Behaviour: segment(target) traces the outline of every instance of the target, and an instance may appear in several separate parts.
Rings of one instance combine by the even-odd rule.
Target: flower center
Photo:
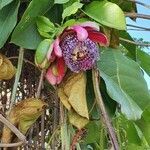
[[[84,46],[82,47],[78,45],[79,46],[76,46],[71,55],[72,55],[72,59],[75,61],[80,61],[84,59],[86,57],[87,53],[86,50],[88,49]]]
[[[88,70],[92,68],[99,56],[99,52],[97,44],[92,41],[88,38],[87,39],[83,41],[79,41],[77,38],[76,34],[69,34],[63,38],[60,44],[62,51],[65,62],[68,67],[69,68],[73,71],[76,72]]]

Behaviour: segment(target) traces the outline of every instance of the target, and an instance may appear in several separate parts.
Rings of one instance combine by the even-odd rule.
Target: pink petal
[[[76,31],[78,40],[80,41],[84,41],[86,38],[87,40],[88,34],[87,30],[82,27],[78,25],[71,27],[72,29]]]
[[[65,74],[65,72],[66,68],[65,63],[63,58],[59,58],[58,57],[57,62],[56,66],[57,64],[58,73],[60,76]]]
[[[49,68],[45,76],[49,83],[53,85],[55,85],[57,82],[57,78],[52,72],[51,68]]]
[[[56,58],[55,52],[53,51],[51,55],[50,62],[53,62]]]
[[[89,21],[86,22],[82,23],[81,22],[80,26],[85,27],[90,27],[94,29],[95,30],[99,31],[100,29],[99,30],[99,25],[97,23]]]
[[[57,82],[56,80],[57,84],[60,84],[63,79],[64,75],[60,76],[58,76],[57,78]]]
[[[59,41],[60,43],[59,38],[57,38],[54,43],[54,51],[56,56],[58,57],[62,57],[62,51],[59,45]]]
[[[95,31],[88,31],[89,37],[88,35],[89,39],[90,39],[94,42],[96,42],[100,44],[102,46],[108,46],[108,42],[107,37],[103,34],[99,32]]]

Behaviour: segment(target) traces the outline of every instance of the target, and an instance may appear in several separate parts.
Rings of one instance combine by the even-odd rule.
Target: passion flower
[[[102,46],[104,46],[108,45],[108,42],[106,36],[100,32],[99,31],[99,26],[94,22],[89,22],[86,22],[66,28],[56,39],[51,45],[47,55],[48,60],[51,62],[60,60],[56,58],[61,58],[65,63],[62,64],[64,65],[58,65],[61,66],[62,73],[64,74],[58,73],[57,72],[57,76],[59,79],[59,83],[60,83],[62,79],[65,74],[65,64],[71,71],[75,72],[84,71],[91,69],[92,69],[96,62],[99,58],[99,49],[98,44]],[[52,74],[55,79],[56,79],[56,75],[52,70],[51,66],[50,65],[51,71],[49,69],[46,75],[47,79],[52,83],[52,81],[50,81],[50,77],[52,80]],[[58,66],[56,66],[57,70],[59,70]],[[54,85],[54,83],[58,83],[58,82],[53,82]]]

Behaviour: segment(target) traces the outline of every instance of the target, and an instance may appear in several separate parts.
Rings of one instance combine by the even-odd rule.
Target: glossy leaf
[[[78,9],[82,8],[83,4],[79,2],[76,2],[74,3],[70,6],[64,9],[62,16],[63,19],[71,15],[76,13],[78,10]]]
[[[139,49],[137,49],[136,53],[137,51],[136,55],[137,53],[136,57],[137,61],[141,67],[145,70],[148,75],[150,76],[150,55],[147,53]]]
[[[3,47],[3,46],[7,40],[9,36],[14,28],[17,22],[17,17],[19,5],[20,4],[18,0],[17,0],[13,2],[2,9],[0,11],[0,48]]]
[[[13,1],[14,0],[0,0],[0,9],[1,9]]]
[[[125,114],[128,119],[132,119],[135,120],[140,118],[143,111],[147,106],[150,102],[150,95],[145,81],[141,70],[138,64],[124,56],[119,50],[113,49],[106,49],[103,53],[102,51],[101,59],[98,63],[98,68],[99,66],[101,76],[104,80],[106,85],[107,91],[111,98],[118,102],[121,106],[121,110],[123,114]]]
[[[53,1],[51,0],[32,0],[29,5],[22,17],[21,20],[15,29],[12,35],[12,37],[11,41],[15,44],[24,48],[32,49],[36,49],[41,40],[41,38],[37,31],[37,28],[35,23],[36,21],[37,16],[42,15],[48,11],[53,5]]]
[[[85,7],[84,11],[87,15],[101,24],[105,25],[106,26],[120,30],[125,30],[126,28],[125,17],[123,12],[119,6],[113,3],[105,1],[100,2],[96,1],[95,1],[91,3]]]

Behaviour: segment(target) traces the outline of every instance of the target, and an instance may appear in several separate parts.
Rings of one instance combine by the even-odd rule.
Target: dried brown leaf
[[[42,113],[43,112],[45,107],[47,104],[41,100],[34,98],[31,98],[23,100],[15,105],[12,109],[7,117],[8,120],[14,125],[15,125],[24,135],[27,131],[31,126],[38,118]],[[11,130],[8,127],[4,126],[2,136],[2,142],[5,143],[10,143],[12,139],[13,134]]]
[[[7,80],[11,79],[14,75],[16,71],[15,67],[13,66],[10,60],[3,55],[0,54],[0,80]]]
[[[73,110],[72,110],[70,111],[69,112],[68,116],[69,118],[69,122],[75,126],[79,129],[82,129],[89,121],[87,118],[83,117],[82,117]]]
[[[86,124],[89,117],[87,105],[86,96],[86,77],[83,71],[79,73],[72,73],[68,76],[67,77],[63,82],[58,89],[58,96],[59,96],[61,101],[65,107],[69,110],[69,114],[71,110],[71,112],[74,112],[73,115],[70,115],[70,119],[71,123],[77,127],[84,126],[81,124]],[[72,120],[76,120],[73,118],[79,118],[77,119],[82,120],[81,122],[74,124],[74,121]]]

